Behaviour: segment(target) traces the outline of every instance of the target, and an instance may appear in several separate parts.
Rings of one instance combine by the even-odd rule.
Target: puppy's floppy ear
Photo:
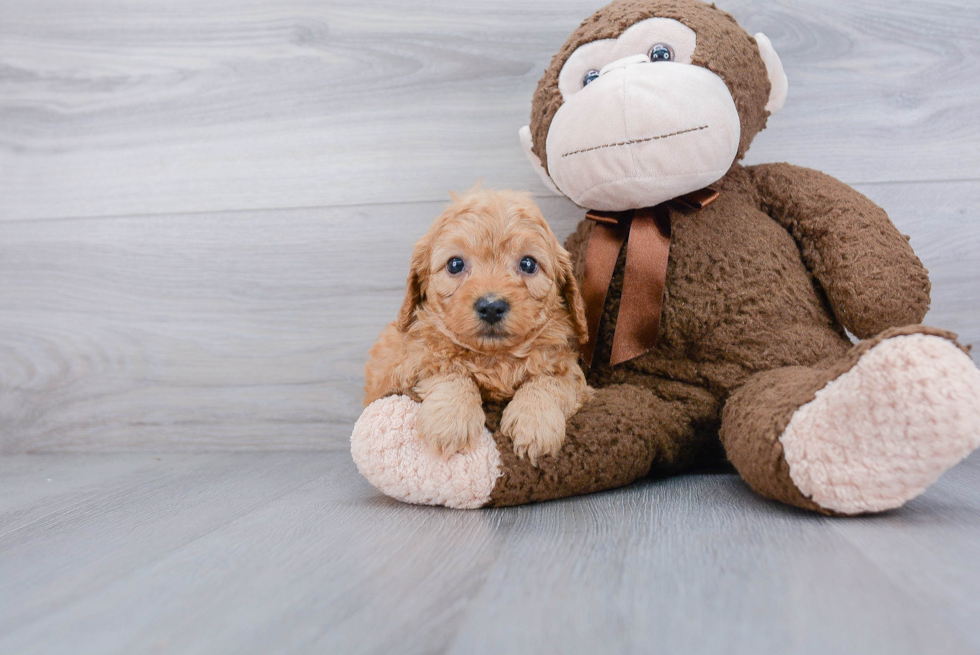
[[[585,315],[584,304],[573,271],[570,255],[564,248],[559,248],[557,260],[558,264],[557,278],[560,290],[570,314],[572,325],[579,343],[584,345],[588,340],[588,327]]]
[[[410,270],[407,281],[405,297],[396,321],[397,328],[403,332],[407,331],[413,322],[415,310],[422,302],[424,298],[424,287],[428,275],[429,263],[429,243],[428,234],[416,243],[410,266]]]

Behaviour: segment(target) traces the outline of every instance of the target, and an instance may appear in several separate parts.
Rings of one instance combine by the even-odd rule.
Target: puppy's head
[[[421,312],[443,332],[469,348],[480,351],[502,351],[518,346],[553,322],[566,326],[570,335],[582,342],[588,338],[583,306],[574,278],[569,255],[560,245],[528,193],[474,189],[451,204],[416,245],[413,255],[406,296],[398,318],[399,328],[406,332]]]

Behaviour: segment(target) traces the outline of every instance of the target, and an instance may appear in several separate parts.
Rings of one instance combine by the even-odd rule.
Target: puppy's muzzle
[[[488,325],[494,325],[500,322],[506,315],[510,309],[510,305],[506,300],[490,295],[486,295],[479,298],[474,304],[474,308],[480,320]]]

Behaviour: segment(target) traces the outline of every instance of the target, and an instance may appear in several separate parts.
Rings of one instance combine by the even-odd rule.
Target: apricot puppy
[[[408,394],[422,400],[417,420],[418,436],[447,458],[475,443],[486,424],[481,402],[510,400],[502,415],[500,431],[512,439],[516,453],[536,463],[538,456],[557,454],[565,437],[565,420],[579,409],[591,393],[578,362],[577,344],[588,338],[583,305],[572,271],[571,262],[528,194],[508,190],[496,191],[474,189],[450,205],[415,246],[404,302],[396,320],[388,326],[372,349],[366,369],[365,404],[394,393]]]

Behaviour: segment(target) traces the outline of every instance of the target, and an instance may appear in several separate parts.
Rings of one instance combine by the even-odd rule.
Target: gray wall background
[[[376,335],[397,311],[412,245],[447,200],[447,190],[464,190],[475,182],[532,190],[561,237],[571,230],[583,211],[546,191],[524,160],[516,133],[527,122],[531,95],[540,73],[571,30],[603,2],[574,0],[456,2],[173,0],[4,0],[0,2],[0,452],[147,450],[343,449],[360,407],[363,361]],[[746,162],[786,161],[823,170],[858,188],[886,209],[931,271],[934,289],[930,323],[957,331],[967,343],[980,341],[980,15],[973,1],[909,2],[822,0],[722,1],[750,32],[763,31],[772,39],[790,78],[789,100],[756,140]]]

